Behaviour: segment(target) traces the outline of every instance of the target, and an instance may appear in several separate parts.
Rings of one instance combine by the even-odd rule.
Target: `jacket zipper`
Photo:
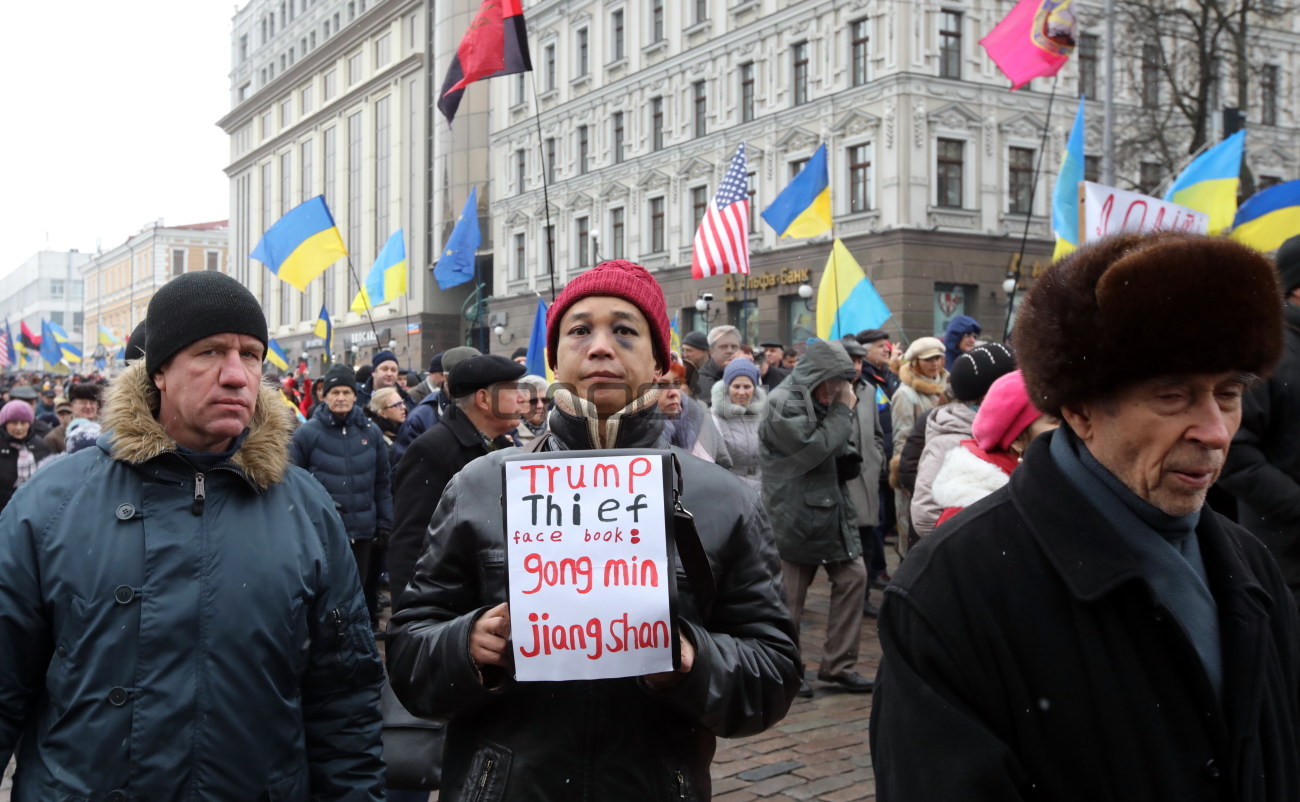
[[[683,772],[678,769],[675,774],[678,790],[678,794],[679,798],[686,799],[687,797],[687,788],[685,778]]]
[[[475,800],[483,800],[494,763],[493,758],[487,758],[480,776],[477,790],[475,794]]]
[[[201,472],[196,472],[194,483],[194,498],[192,506],[192,514],[198,516],[202,515],[206,498],[205,481],[205,474]]]

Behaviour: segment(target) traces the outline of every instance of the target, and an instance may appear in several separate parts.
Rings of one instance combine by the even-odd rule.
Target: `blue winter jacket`
[[[319,404],[310,421],[297,428],[290,445],[289,455],[292,462],[310,472],[332,497],[341,516],[349,538],[359,540],[374,538],[377,531],[391,531],[393,518],[390,467],[387,448],[382,432],[365,414],[360,406],[355,406],[342,420],[333,415],[326,404]]]
[[[383,798],[379,703],[382,674],[355,565],[339,516],[318,483],[286,460],[293,421],[274,389],[263,389],[246,436],[233,456],[203,473],[194,469],[153,416],[158,395],[140,361],[114,382],[97,448],[84,449],[44,468],[20,487],[0,517],[0,766],[18,749],[13,799],[26,801],[137,800],[377,800]]]
[[[974,318],[964,315],[958,315],[950,321],[944,336],[945,352],[945,368],[951,370],[954,360],[962,354],[958,347],[962,338],[967,334],[974,334],[978,336],[982,330],[980,325]]]

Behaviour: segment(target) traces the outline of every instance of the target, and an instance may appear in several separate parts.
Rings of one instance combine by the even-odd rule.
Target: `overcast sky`
[[[4,75],[6,123],[0,130],[0,148],[4,163],[0,204],[0,275],[8,273],[40,249],[108,250],[160,216],[169,225],[226,219],[229,214],[228,182],[223,172],[228,157],[228,140],[215,123],[229,108],[230,26],[237,4],[228,0],[72,0],[56,3],[37,1],[6,4],[6,46],[0,49],[0,74]]]

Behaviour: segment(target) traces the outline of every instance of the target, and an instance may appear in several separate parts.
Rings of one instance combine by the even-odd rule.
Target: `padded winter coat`
[[[936,502],[932,494],[932,486],[947,454],[970,436],[977,409],[964,402],[953,402],[934,409],[927,419],[924,446],[918,464],[910,510],[912,527],[917,537],[927,537],[933,530],[945,506]]]
[[[355,566],[340,518],[320,485],[286,459],[293,416],[274,389],[263,387],[246,437],[233,457],[205,472],[196,472],[153,416],[158,394],[140,361],[113,383],[98,444],[53,462],[20,487],[0,522],[0,765],[18,748],[13,799],[26,801],[171,800],[377,800],[383,798],[379,703],[382,674]]]
[[[713,386],[711,413],[715,427],[730,458],[729,470],[757,493],[762,493],[762,479],[761,452],[758,435],[761,418],[766,409],[767,393],[760,387],[756,387],[749,404],[743,407],[731,402],[727,387],[720,381]]]
[[[383,434],[377,425],[367,417],[361,407],[355,405],[345,418],[337,418],[324,403],[316,408],[312,418],[294,433],[289,452],[292,462],[310,472],[333,498],[350,538],[356,540],[373,539],[377,531],[391,531],[393,524],[393,505],[391,487],[391,470]]]

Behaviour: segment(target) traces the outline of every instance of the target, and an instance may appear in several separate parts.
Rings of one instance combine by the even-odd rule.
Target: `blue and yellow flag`
[[[549,382],[554,382],[553,372],[547,362],[546,346],[547,338],[547,331],[546,322],[548,307],[543,299],[539,297],[534,320],[532,325],[525,363],[527,373],[543,377]]]
[[[1069,136],[1054,190],[1052,209],[1052,224],[1056,239],[1053,262],[1078,249],[1080,243],[1079,228],[1079,183],[1084,180],[1085,98],[1081,97],[1075,119]]]
[[[292,209],[266,231],[251,254],[252,258],[259,260],[275,275],[301,291],[305,291],[308,283],[340,258],[348,256],[338,229],[322,196],[317,196]]]
[[[879,328],[893,315],[868,277],[839,238],[835,238],[832,249],[818,287],[816,318],[817,337],[830,340],[837,339],[864,329]]]
[[[98,343],[107,346],[115,346],[119,345],[119,340],[112,330],[101,323],[98,326]]]
[[[811,237],[831,230],[832,219],[826,145],[822,144],[800,172],[760,215],[781,237]]]
[[[476,190],[477,186],[473,187],[452,232],[435,265],[434,274],[440,289],[445,290],[471,280],[475,274],[475,264],[476,252],[481,243],[481,235],[478,224]]]
[[[1261,251],[1272,251],[1277,249],[1288,239],[1300,233],[1300,180],[1292,180],[1261,190],[1243,203],[1235,216],[1231,238]]]
[[[69,363],[78,363],[82,361],[82,350],[72,343],[71,339],[59,324],[50,321],[42,320],[42,337],[41,354],[44,359],[51,364],[56,364],[63,360]]]
[[[270,338],[268,342],[266,354],[266,359],[282,371],[289,369],[289,361],[287,356],[282,348],[274,338]]]
[[[1197,156],[1177,177],[1163,199],[1209,215],[1208,233],[1212,235],[1220,233],[1231,227],[1237,208],[1237,196],[1241,163],[1244,155],[1245,129],[1234,134]]]
[[[327,361],[332,351],[332,321],[330,317],[326,306],[323,304],[314,327],[314,335],[324,340]]]
[[[379,253],[361,289],[351,304],[351,311],[361,313],[380,304],[393,301],[407,293],[407,262],[402,229],[398,229],[390,237]]]
[[[680,355],[681,351],[680,329],[679,325],[680,311],[672,319],[670,323],[670,350]]]

